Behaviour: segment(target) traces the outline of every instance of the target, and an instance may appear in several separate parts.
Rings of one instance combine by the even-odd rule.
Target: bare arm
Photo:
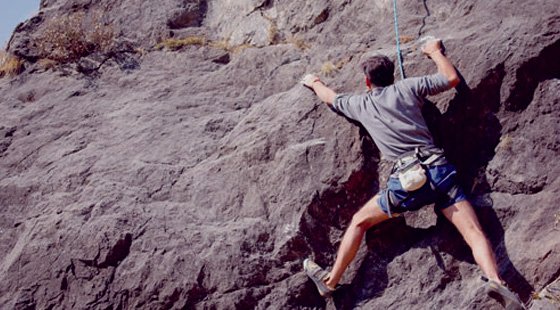
[[[311,87],[320,99],[321,100],[329,105],[332,105],[337,94],[331,89],[325,85],[320,81],[318,81],[313,83]]]
[[[332,105],[337,94],[331,89],[321,82],[319,78],[314,75],[310,74],[303,77],[302,84],[303,84],[313,90],[319,98],[322,101],[331,106]]]
[[[441,40],[436,40],[427,41],[422,48],[422,52],[434,61],[437,67],[439,73],[440,73],[446,77],[452,87],[456,87],[459,83],[460,79],[454,67],[448,58],[443,54],[441,46]]]

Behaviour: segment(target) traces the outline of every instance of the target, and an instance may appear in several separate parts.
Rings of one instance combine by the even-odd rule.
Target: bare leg
[[[441,211],[447,219],[452,222],[461,234],[466,242],[470,247],[475,260],[482,270],[488,279],[493,280],[499,283],[503,283],[498,273],[498,270],[494,254],[491,248],[491,246],[482,229],[475,213],[471,205],[468,201],[461,201]]]
[[[355,257],[366,231],[373,226],[390,218],[382,211],[377,202],[379,196],[377,195],[370,200],[354,215],[351,222],[344,235],[338,251],[336,260],[328,280],[326,282],[327,286],[334,288],[338,283],[347,267]]]

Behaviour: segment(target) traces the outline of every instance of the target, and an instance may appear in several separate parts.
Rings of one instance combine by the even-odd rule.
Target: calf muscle
[[[488,278],[501,284],[502,281],[499,275],[496,262],[490,243],[484,234],[484,233],[476,215],[471,205],[468,201],[461,201],[448,208],[444,209],[442,212],[447,219],[453,223],[471,249],[474,259]]]

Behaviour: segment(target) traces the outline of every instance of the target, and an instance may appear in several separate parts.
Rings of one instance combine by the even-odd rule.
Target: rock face
[[[17,27],[7,49],[27,61],[27,70],[21,76],[0,79],[0,304],[3,309],[349,309],[501,309],[500,304],[482,293],[479,271],[465,243],[451,225],[429,207],[372,229],[344,280],[345,286],[326,304],[301,269],[303,258],[312,257],[325,266],[332,265],[340,238],[353,213],[383,186],[389,168],[363,129],[332,112],[297,82],[305,72],[319,72],[325,82],[340,92],[363,91],[359,60],[375,52],[394,56],[392,1],[322,1],[214,0],[116,1],[42,0],[40,14]],[[434,64],[417,53],[416,38],[429,34],[444,38],[446,50],[465,81],[455,90],[433,98],[425,111],[436,137],[456,166],[494,248],[502,275],[525,302],[542,295],[533,309],[559,309],[553,288],[543,295],[533,294],[554,285],[560,274],[560,177],[560,109],[560,20],[557,1],[399,1],[399,18],[405,70],[409,77],[434,72]],[[49,21],[66,13],[101,11],[104,25],[114,27],[116,45],[127,47],[104,58],[94,54],[56,69],[42,69],[35,42]],[[201,36],[217,44],[187,45],[176,51],[151,49],[161,39]],[[95,63],[91,70],[78,70],[86,63]]]

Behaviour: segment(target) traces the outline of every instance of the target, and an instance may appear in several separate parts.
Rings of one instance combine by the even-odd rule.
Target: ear
[[[366,77],[365,78],[366,85],[371,91],[372,87],[372,84],[370,80]]]

